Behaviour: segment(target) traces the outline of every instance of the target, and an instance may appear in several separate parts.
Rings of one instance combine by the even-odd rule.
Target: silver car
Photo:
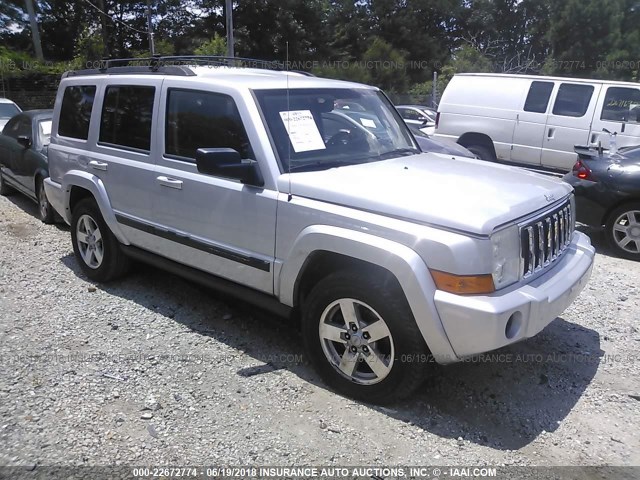
[[[125,273],[131,259],[150,262],[300,321],[306,355],[328,385],[347,395],[371,402],[389,402],[408,395],[422,383],[433,361],[450,363],[517,342],[537,334],[579,296],[591,273],[594,250],[586,236],[574,230],[574,203],[571,186],[540,175],[476,160],[421,152],[400,116],[379,89],[369,86],[271,70],[171,64],[155,58],[153,67],[114,67],[67,73],[60,83],[53,121],[46,192],[51,203],[70,226],[73,247],[83,272],[94,281],[109,281]]]

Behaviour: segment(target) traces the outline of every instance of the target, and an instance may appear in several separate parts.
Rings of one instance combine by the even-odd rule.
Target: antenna
[[[291,130],[290,125],[290,121],[291,113],[290,109],[289,74],[289,43],[287,40],[286,45],[286,63],[285,67],[286,83],[286,92],[287,114],[287,131],[290,135]],[[289,138],[287,143],[288,155],[287,153],[288,175],[288,202],[292,201],[291,176],[291,138]]]

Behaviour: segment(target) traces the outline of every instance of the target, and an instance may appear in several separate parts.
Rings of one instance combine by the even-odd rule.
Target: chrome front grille
[[[573,214],[571,204],[568,200],[566,203],[520,226],[521,253],[520,272],[520,278],[526,278],[543,269],[560,257],[570,243],[573,231]]]

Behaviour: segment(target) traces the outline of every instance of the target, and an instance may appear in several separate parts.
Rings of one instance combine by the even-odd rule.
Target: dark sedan
[[[5,126],[0,137],[0,195],[7,195],[17,190],[38,203],[40,219],[45,223],[53,223],[56,214],[48,201],[44,189],[43,180],[48,177],[48,171],[47,150],[50,138],[52,121],[52,110],[32,110],[23,112],[11,118]]]
[[[612,156],[595,148],[577,147],[578,159],[571,172],[563,178],[575,188],[577,221],[595,227],[603,227],[608,241],[617,254],[628,259],[640,260],[640,146],[622,149]]]

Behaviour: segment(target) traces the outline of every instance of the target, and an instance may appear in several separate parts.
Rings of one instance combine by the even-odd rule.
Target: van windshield
[[[407,155],[419,154],[420,150],[406,126],[393,107],[382,93],[373,89],[296,89],[292,90],[280,89],[254,91],[269,132],[275,145],[283,172],[321,170],[340,166],[371,162]]]

